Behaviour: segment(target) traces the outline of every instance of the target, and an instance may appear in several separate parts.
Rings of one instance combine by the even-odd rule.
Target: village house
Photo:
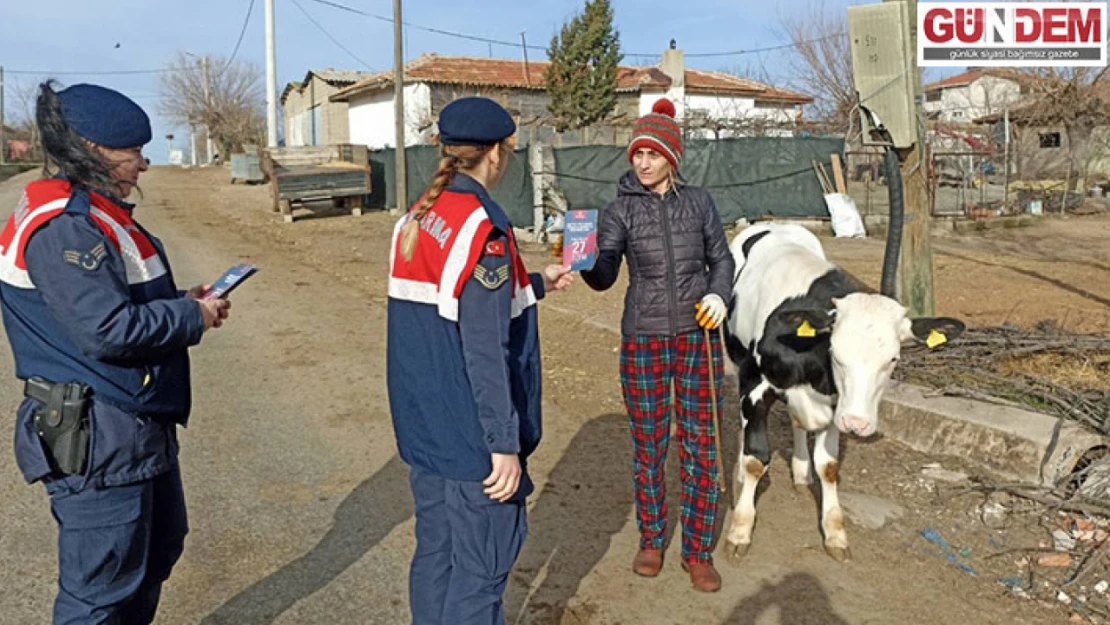
[[[975,68],[923,86],[925,98],[923,107],[928,119],[955,124],[971,124],[975,119],[988,115],[999,113],[1021,101],[1028,93],[1027,84],[1018,72],[1001,68]]]
[[[319,71],[310,69],[302,81],[287,84],[280,97],[284,115],[284,129],[285,145],[296,147],[310,145],[325,145],[350,142],[347,101],[330,101],[331,97],[339,91],[371,76],[371,73],[352,71],[338,71],[330,69]]]
[[[1104,182],[1110,179],[1110,85],[1103,84],[1088,93],[1082,101],[1086,105],[1080,108],[1069,107],[1064,110],[1052,105],[1047,98],[1033,99],[1008,109],[1008,118],[1015,172],[1021,178],[1029,179],[1052,178],[1064,179],[1066,175],[1077,176],[1080,185]],[[995,136],[1004,137],[1006,122],[1004,114],[995,113],[977,118],[976,123],[993,127]],[[1073,131],[1070,137],[1064,123],[1064,114],[1073,119]],[[1076,159],[1069,168],[1069,157]],[[1083,124],[1077,123],[1082,118]]]
[[[802,107],[813,98],[724,73],[686,68],[681,50],[666,50],[661,65],[643,67],[623,66],[618,69],[616,110],[604,121],[584,130],[556,133],[550,116],[544,78],[548,62],[425,54],[406,65],[404,93],[406,116],[405,145],[426,144],[435,131],[434,122],[443,106],[460,96],[481,95],[497,99],[517,118],[519,146],[538,141],[554,145],[621,144],[629,141],[633,120],[649,111],[657,99],[666,96],[675,102],[679,118],[684,120],[688,136],[711,138],[757,134],[791,135],[802,114]],[[395,138],[392,71],[368,77],[337,92],[329,100],[348,105],[349,141],[375,149],[394,146]]]

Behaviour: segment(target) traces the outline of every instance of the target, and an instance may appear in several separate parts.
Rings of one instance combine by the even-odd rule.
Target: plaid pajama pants
[[[670,435],[672,384],[677,415],[676,433],[680,447],[682,554],[684,561],[712,562],[711,550],[718,503],[716,453],[704,334],[701,330],[675,336],[634,335],[623,337],[620,362],[621,383],[633,438],[636,503],[641,548],[663,548],[667,513],[665,498],[664,468]],[[723,365],[720,335],[713,331],[711,341],[719,411],[723,411]]]

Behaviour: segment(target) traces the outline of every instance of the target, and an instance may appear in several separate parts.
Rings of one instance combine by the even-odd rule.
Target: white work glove
[[[704,329],[715,330],[723,323],[727,315],[727,307],[721,297],[715,294],[711,293],[704,296],[702,300],[695,305],[697,312],[696,319],[699,325]]]

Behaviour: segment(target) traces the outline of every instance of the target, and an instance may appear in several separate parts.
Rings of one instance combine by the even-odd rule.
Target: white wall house
[[[302,81],[287,84],[280,97],[283,113],[285,145],[293,147],[312,145],[325,145],[349,142],[347,102],[331,102],[330,97],[342,89],[370,77],[368,72],[325,70],[309,70]]]
[[[800,119],[803,106],[813,98],[728,74],[685,68],[681,50],[665,50],[663,63],[656,66],[618,68],[617,103],[612,119],[605,121],[609,131],[587,132],[593,142],[621,143],[629,137],[633,120],[649,111],[658,99],[665,96],[675,103],[678,118],[686,123],[688,135],[715,139],[754,133],[756,126],[762,134],[789,134]],[[435,131],[434,122],[443,106],[455,98],[470,95],[482,95],[496,99],[514,114],[522,131],[517,142],[553,140],[543,76],[549,63],[476,57],[440,56],[431,53],[409,63],[405,69],[406,145],[425,144]],[[373,149],[395,145],[392,72],[372,76],[331,96],[333,102],[347,102],[351,142],[364,144]]]
[[[1025,93],[1020,79],[1015,73],[1002,70],[971,70],[924,86],[925,95],[924,110],[929,117],[943,122],[958,123],[971,123],[978,118],[1003,112],[1007,108],[1012,107],[1024,98]]]
[[[351,143],[366,145],[372,149],[395,147],[396,141],[394,100],[392,87],[384,90],[375,90],[352,95],[348,102],[348,117],[350,128]],[[410,145],[424,143],[428,134],[420,129],[420,122],[431,118],[432,112],[429,84],[424,83],[404,85],[405,118],[408,122],[405,128],[405,144]]]

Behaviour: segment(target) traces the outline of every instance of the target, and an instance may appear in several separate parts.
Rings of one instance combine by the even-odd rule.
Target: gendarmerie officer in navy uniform
[[[515,124],[506,110],[488,98],[462,98],[445,106],[438,121],[443,160],[427,192],[396,225],[391,252],[388,319],[388,383],[392,415],[401,457],[411,468],[411,486],[415,502],[417,544],[410,575],[410,601],[414,625],[499,625],[504,622],[502,598],[508,575],[526,537],[525,498],[534,489],[526,470],[526,460],[541,440],[541,375],[536,303],[548,291],[566,288],[573,278],[566,267],[554,265],[531,275],[525,269],[508,217],[487,192],[500,182],[511,156]]]
[[[27,482],[44,482],[58,528],[59,586],[53,617],[54,624],[146,624],[153,621],[162,586],[182,552],[187,531],[186,510],[177,458],[176,426],[185,424],[190,412],[189,347],[197,344],[207,329],[220,326],[229,313],[227,300],[200,301],[207,284],[184,292],[177,289],[162,244],[134,220],[133,205],[124,202],[148,167],[141,148],[152,139],[147,114],[127,96],[99,86],[79,84],[57,92],[46,82],[37,99],[36,118],[48,164],[57,175],[31,183],[0,236],[0,308],[26,398],[18,409],[14,444],[18,464]]]

